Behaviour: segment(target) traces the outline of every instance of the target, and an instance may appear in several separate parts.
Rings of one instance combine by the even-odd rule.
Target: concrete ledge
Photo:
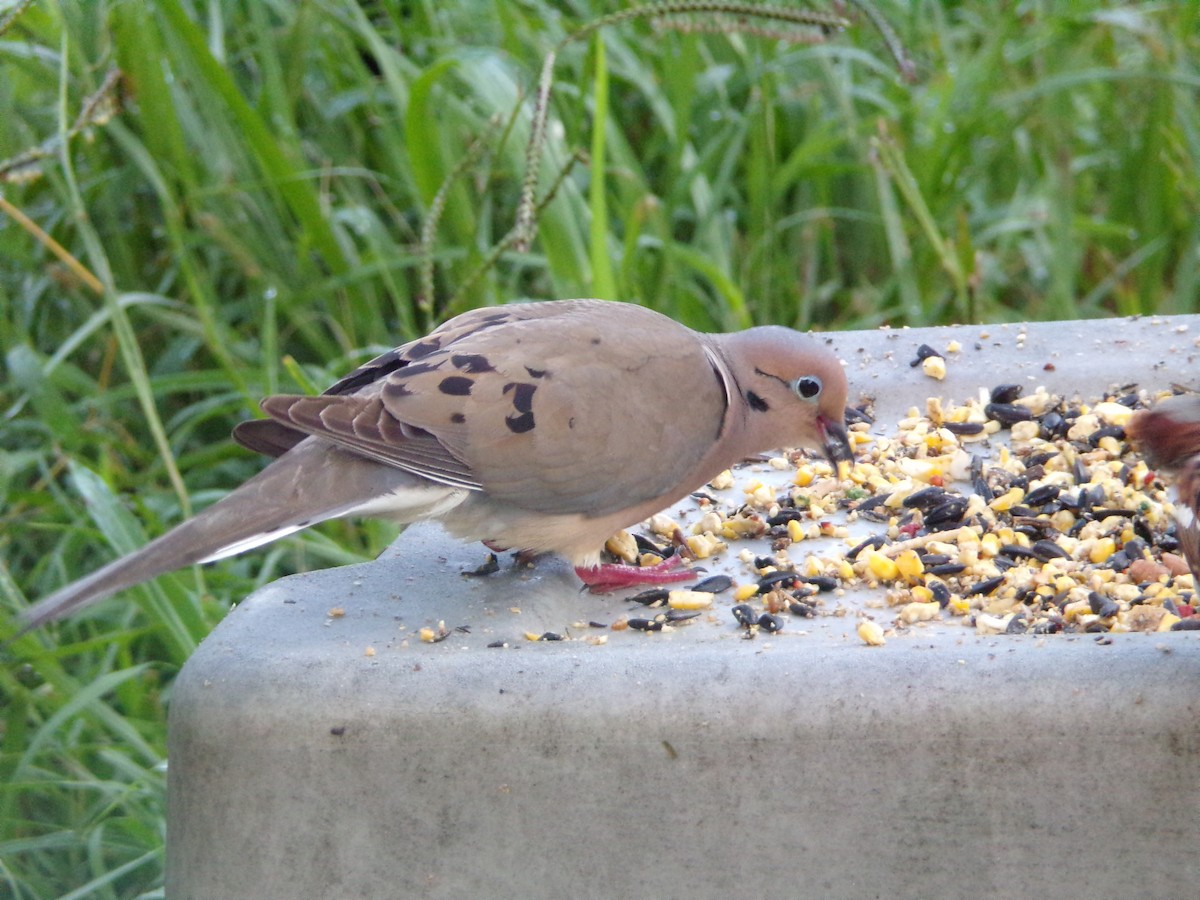
[[[621,599],[583,594],[566,566],[553,560],[475,580],[459,576],[482,563],[483,550],[449,541],[435,525],[410,529],[378,562],[282,579],[243,602],[204,643],[175,681],[171,710],[167,892],[174,898],[474,896],[552,897],[907,896],[1190,896],[1200,875],[1194,841],[1200,821],[1200,791],[1194,771],[1200,744],[1200,644],[1195,633],[1113,635],[1109,645],[1087,636],[978,636],[964,628],[933,628],[869,649],[850,637],[850,619],[817,619],[809,630],[743,640],[723,604],[712,621],[658,634],[611,633],[607,644],[524,642],[522,631],[591,634],[582,621],[610,622],[630,609]],[[881,422],[934,393],[958,398],[994,383],[1025,378],[1061,391],[1095,394],[1114,381],[1197,383],[1194,342],[1200,317],[1028,326],[1021,342],[1019,326],[831,334],[857,389],[876,393]],[[907,366],[919,342],[943,349],[950,338],[965,345],[939,386]],[[470,628],[436,644],[422,643],[415,631],[439,623]]]

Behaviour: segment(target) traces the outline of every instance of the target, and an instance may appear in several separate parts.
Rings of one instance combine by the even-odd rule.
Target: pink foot
[[[637,566],[622,564],[603,564],[592,567],[575,567],[576,575],[594,592],[606,592],[632,586],[676,583],[696,579],[698,575],[690,569],[676,570],[684,561],[677,555],[668,558],[652,566]]]

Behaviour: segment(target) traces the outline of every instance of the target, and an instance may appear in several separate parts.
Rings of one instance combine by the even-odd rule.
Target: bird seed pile
[[[765,477],[742,483],[727,471],[699,494],[699,520],[683,528],[665,514],[650,519],[649,530],[663,539],[683,533],[688,552],[701,561],[727,550],[741,562],[732,579],[715,578],[685,590],[650,589],[632,598],[649,607],[648,617],[629,619],[630,626],[655,631],[713,606],[715,593],[732,590],[732,618],[749,635],[804,627],[789,620],[835,615],[857,615],[857,634],[868,645],[937,622],[963,624],[982,634],[1112,633],[1177,630],[1198,627],[1193,578],[1179,549],[1167,486],[1125,439],[1124,427],[1134,412],[1158,399],[1132,384],[1093,400],[1056,396],[1041,388],[1026,396],[1019,385],[1002,385],[956,404],[930,398],[923,411],[913,407],[891,435],[872,436],[870,403],[852,412],[856,463],[835,473],[828,463],[797,455],[767,462],[787,483]],[[633,560],[654,546],[628,537],[609,543],[613,554]],[[847,588],[877,588],[867,609],[851,609],[841,600]],[[769,554],[736,547],[742,538],[757,538]]]

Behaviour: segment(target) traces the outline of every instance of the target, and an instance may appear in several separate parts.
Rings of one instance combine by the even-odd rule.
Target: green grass
[[[228,432],[267,392],[319,389],[366,356],[413,336],[456,310],[517,299],[607,295],[652,306],[703,329],[769,322],[826,329],[1196,311],[1200,252],[1200,4],[1096,2],[878,3],[917,69],[906,83],[879,32],[864,21],[818,46],[630,21],[560,47],[536,189],[542,206],[528,247],[513,241],[541,62],[572,31],[619,6],[600,3],[500,2],[52,2],[32,3],[0,35],[0,160],[41,148],[41,158],[0,175],[0,307],[0,634],[10,629],[11,612],[174,523],[252,473],[259,464],[229,443]],[[20,639],[0,660],[0,896],[133,897],[157,891],[162,879],[165,714],[173,674],[234,599],[291,570],[369,558],[395,533],[385,525],[345,523],[321,528],[245,558],[160,579],[69,622]],[[123,109],[73,128],[81,108],[118,68]],[[82,267],[65,264],[15,214],[46,230]]]

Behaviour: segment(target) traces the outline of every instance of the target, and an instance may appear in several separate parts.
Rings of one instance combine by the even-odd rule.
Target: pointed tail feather
[[[412,522],[449,503],[461,490],[433,484],[414,475],[370,461],[310,437],[215,504],[150,543],[46,597],[21,613],[22,633],[68,615],[117,592],[176,569],[237,554],[322,521],[358,512]]]

